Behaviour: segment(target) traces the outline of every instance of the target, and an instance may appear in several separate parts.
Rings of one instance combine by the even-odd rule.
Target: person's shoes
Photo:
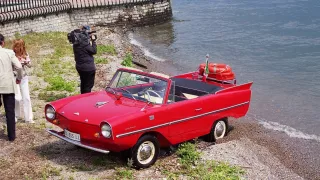
[[[32,120],[28,120],[30,121],[26,121],[24,122],[32,124],[36,123]]]

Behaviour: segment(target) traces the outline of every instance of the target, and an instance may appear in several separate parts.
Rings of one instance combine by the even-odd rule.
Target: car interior
[[[181,78],[176,78],[172,77],[174,78],[170,78],[174,83],[172,84],[169,95],[169,99],[168,103],[175,102],[183,101],[184,100],[197,98],[197,97],[205,95],[214,93],[217,91],[222,89],[221,87],[213,85],[214,84],[208,84],[204,82]]]

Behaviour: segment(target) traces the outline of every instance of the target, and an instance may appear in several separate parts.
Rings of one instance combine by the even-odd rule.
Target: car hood
[[[143,107],[145,103],[137,101],[124,97],[118,100],[116,99],[114,94],[108,93],[104,91],[93,93],[90,94],[81,95],[77,98],[73,98],[72,101],[68,102],[58,109],[57,112],[61,115],[70,120],[81,122],[85,122],[89,124],[95,124],[99,125],[103,121],[109,122],[108,119],[112,119],[134,113],[135,112],[140,112],[141,108]]]

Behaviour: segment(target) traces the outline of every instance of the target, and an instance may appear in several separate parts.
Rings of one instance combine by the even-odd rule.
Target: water
[[[238,83],[254,81],[251,106],[248,116],[253,117],[267,128],[286,132],[289,136],[320,141],[320,121],[319,117],[320,101],[320,0],[245,0],[241,1],[235,0],[173,0],[173,20],[168,23],[156,26],[136,29],[132,35],[133,41],[144,47],[150,56],[157,57],[159,61],[171,61],[177,69],[176,74],[196,70],[200,63],[204,63],[206,54],[210,54],[210,61],[229,64],[236,73]]]

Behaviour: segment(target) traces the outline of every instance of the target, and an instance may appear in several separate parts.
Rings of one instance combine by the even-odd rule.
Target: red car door
[[[202,101],[200,99],[196,98],[197,99],[191,99],[167,104],[167,110],[166,112],[167,120],[169,123],[169,135],[171,143],[177,143],[194,138],[197,130],[200,126],[199,122],[198,122],[200,118],[202,118],[201,114],[203,113]]]

